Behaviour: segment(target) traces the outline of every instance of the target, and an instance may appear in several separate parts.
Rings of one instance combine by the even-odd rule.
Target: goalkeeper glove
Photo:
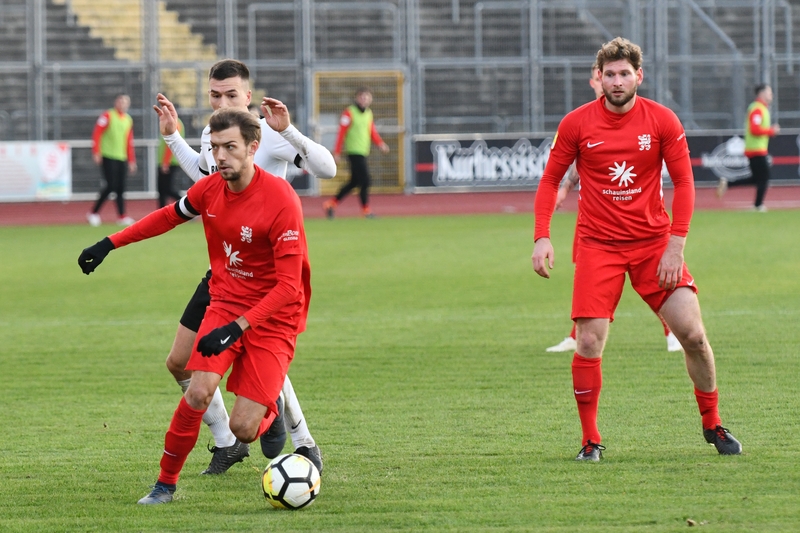
[[[236,321],[232,322],[224,326],[215,329],[200,339],[197,346],[197,350],[205,357],[217,355],[229,347],[241,337],[243,331]]]
[[[82,251],[78,259],[78,263],[84,274],[88,275],[96,269],[105,258],[115,247],[111,240],[107,236],[106,238],[87,248]]]

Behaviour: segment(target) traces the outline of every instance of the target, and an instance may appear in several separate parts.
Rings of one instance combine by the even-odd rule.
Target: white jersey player
[[[254,159],[255,164],[270,173],[285,179],[290,163],[319,178],[328,179],[336,175],[336,164],[332,155],[327,149],[304,136],[290,123],[288,110],[284,104],[275,99],[263,98],[261,108],[264,116],[261,120],[262,140]],[[290,380],[287,374],[282,392],[285,416],[278,419],[260,438],[262,451],[269,459],[282,453],[288,429],[296,453],[306,456],[322,471],[322,455],[311,434]],[[217,171],[216,163],[212,156],[208,126],[202,132],[200,153],[196,152],[177,132],[177,113],[167,98],[158,94],[158,105],[153,107],[159,116],[160,130],[167,144],[188,176],[195,181]],[[192,373],[184,370],[193,349],[197,330],[209,301],[208,290],[209,271],[198,287],[183,314],[166,365],[185,392]],[[215,440],[212,460],[204,474],[220,474],[249,455],[249,446],[237,440],[229,429],[229,419],[219,388],[202,419],[209,427]],[[246,110],[250,103],[249,70],[241,61],[225,59],[212,66],[209,75],[209,102],[214,110],[226,107],[239,107]]]

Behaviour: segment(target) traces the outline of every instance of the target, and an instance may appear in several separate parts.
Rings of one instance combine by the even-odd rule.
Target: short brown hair
[[[239,77],[244,81],[249,81],[250,75],[249,69],[243,62],[233,59],[223,59],[214,64],[209,71],[209,79],[219,80],[220,81],[235,77]]]
[[[628,61],[636,71],[642,67],[642,52],[639,46],[624,38],[620,37],[616,38],[602,45],[596,56],[597,69],[603,70],[604,64],[623,59]]]
[[[247,146],[254,141],[261,141],[261,126],[259,121],[253,114],[248,111],[236,108],[222,108],[214,112],[209,119],[209,128],[211,133],[223,131],[233,127],[239,127],[242,136]]]

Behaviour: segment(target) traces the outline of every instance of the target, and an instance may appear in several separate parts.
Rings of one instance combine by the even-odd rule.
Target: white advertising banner
[[[70,198],[72,186],[71,148],[67,142],[0,142],[0,201],[66,200]]]

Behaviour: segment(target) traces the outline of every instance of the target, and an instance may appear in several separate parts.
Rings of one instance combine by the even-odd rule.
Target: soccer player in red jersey
[[[559,126],[535,200],[535,242],[532,256],[533,270],[546,279],[554,265],[554,250],[548,235],[560,180],[574,159],[581,179],[572,316],[577,325],[577,347],[572,364],[573,386],[583,433],[582,448],[576,460],[600,461],[603,446],[596,420],[602,383],[601,360],[610,324],[621,295],[626,273],[634,288],[653,311],[660,313],[685,349],[685,360],[701,415],[704,438],[722,454],[741,454],[741,445],[722,424],[719,414],[714,357],[702,321],[695,283],[684,262],[684,248],[694,205],[694,183],[685,132],[676,115],[670,109],[635,94],[643,79],[641,48],[619,37],[603,45],[596,56],[605,97],[584,105],[565,116]],[[662,161],[666,163],[674,184],[673,221],[664,207],[661,178]]]
[[[570,191],[579,184],[580,178],[574,164],[571,165],[558,190],[555,209],[559,209]],[[577,347],[576,334],[576,325],[574,321],[570,334],[559,343],[546,349],[547,352],[564,352],[575,351]],[[596,63],[591,66],[591,76],[588,83],[595,93],[596,100],[604,97],[600,74]],[[661,316],[656,314],[662,324],[667,344],[668,351],[681,351],[682,347],[677,339]],[[575,261],[575,254],[577,250],[577,232],[573,242],[573,264]]]
[[[197,182],[179,202],[156,211],[129,227],[84,250],[78,261],[84,273],[91,273],[111,250],[161,234],[201,214],[203,222],[212,272],[209,284],[211,300],[197,335],[198,340],[187,366],[193,373],[191,383],[176,409],[166,435],[160,475],[151,492],[140,500],[139,504],[158,504],[172,501],[180,472],[199,435],[202,418],[224,374],[232,367],[226,388],[238,396],[230,415],[230,429],[241,442],[252,442],[268,429],[278,414],[276,402],[294,353],[296,336],[304,330],[311,295],[309,262],[300,200],[288,182],[255,166],[253,160],[261,138],[261,127],[257,119],[245,109],[228,108],[216,111],[210,119],[211,145],[219,171]]]

